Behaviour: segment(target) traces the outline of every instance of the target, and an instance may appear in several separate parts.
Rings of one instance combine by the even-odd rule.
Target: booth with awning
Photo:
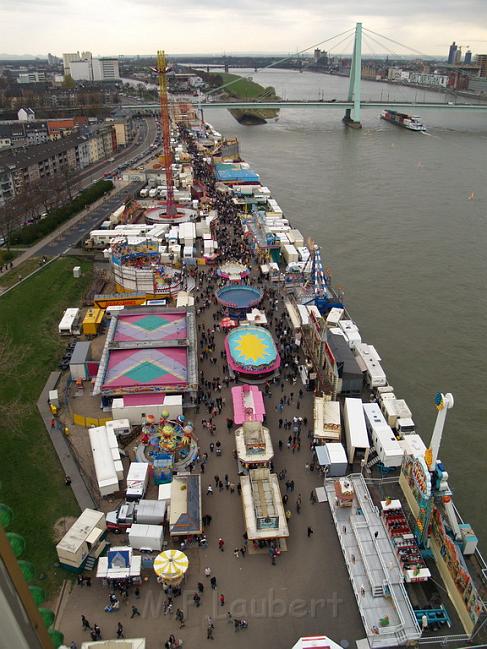
[[[234,424],[239,425],[246,421],[256,421],[263,422],[264,417],[266,412],[262,393],[256,385],[247,385],[236,386],[231,389],[234,418]]]
[[[201,474],[181,473],[174,476],[171,485],[170,515],[169,520],[169,530],[171,536],[188,536],[199,535],[203,532],[201,509]]]
[[[98,560],[96,577],[102,579],[106,582],[127,580],[133,583],[140,583],[141,579],[141,573],[142,557],[139,555],[134,555],[131,547],[127,546],[115,546],[109,549],[106,556],[101,556]]]
[[[277,475],[272,473],[266,468],[257,468],[249,471],[249,475],[241,476],[240,480],[246,530],[249,541],[278,541],[289,537],[289,532]],[[281,549],[285,549],[285,544],[281,544]]]
[[[341,426],[340,405],[338,401],[333,401],[328,396],[320,397],[315,395],[314,402],[314,425],[313,436],[316,442],[321,443],[328,441],[335,442],[339,442],[341,438]]]
[[[263,426],[259,421],[247,421],[240,427],[236,429],[235,434],[237,457],[241,465],[246,468],[255,468],[261,466],[269,466],[274,454],[271,436],[268,428]]]

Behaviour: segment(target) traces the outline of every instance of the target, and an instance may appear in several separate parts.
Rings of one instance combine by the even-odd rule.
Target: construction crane
[[[172,167],[172,158],[170,124],[167,76],[168,69],[166,57],[164,51],[159,50],[157,54],[157,66],[156,71],[158,75],[159,83],[160,113],[163,147],[163,155],[160,162],[164,165],[167,191],[166,206],[166,212],[167,216],[175,216],[177,211],[174,196],[174,181]]]

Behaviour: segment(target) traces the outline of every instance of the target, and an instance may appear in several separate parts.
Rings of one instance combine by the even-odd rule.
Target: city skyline
[[[74,0],[49,0],[41,5],[30,0],[4,0],[0,9],[0,20],[3,26],[2,50],[5,54],[44,56],[50,51],[58,56],[80,49],[92,51],[94,55],[150,54],[161,48],[174,54],[193,53],[269,53],[298,51],[351,28],[358,21],[362,21],[366,27],[396,40],[421,53],[434,56],[447,56],[450,44],[454,41],[465,50],[468,45],[473,53],[483,53],[487,48],[487,5],[483,0],[467,0],[460,5],[449,0],[431,0],[426,4],[420,0],[407,0],[389,5],[373,0],[344,0],[330,0],[325,7],[316,0],[302,0],[297,10],[292,0],[281,0],[278,5],[265,5],[255,0],[236,0],[229,9],[223,0],[189,0],[183,7],[175,0],[166,0],[163,8],[154,0],[107,0],[102,4],[87,0],[81,8]],[[404,55],[409,51],[389,42],[389,54]],[[345,41],[340,52],[352,50]],[[369,43],[369,48],[372,54],[374,45]]]

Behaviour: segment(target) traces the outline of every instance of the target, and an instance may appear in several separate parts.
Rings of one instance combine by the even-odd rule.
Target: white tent
[[[342,649],[340,645],[336,643],[326,636],[322,635],[316,636],[304,637],[300,638],[296,644],[291,649]]]

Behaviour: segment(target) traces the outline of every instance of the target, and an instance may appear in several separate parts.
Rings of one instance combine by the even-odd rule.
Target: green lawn
[[[5,271],[0,274],[0,287],[7,288],[19,281],[19,274],[23,277],[27,276],[39,267],[40,257],[30,257],[10,271]]]
[[[60,517],[79,514],[78,508],[71,491],[65,487],[63,472],[35,404],[50,372],[56,369],[65,344],[57,335],[57,325],[66,307],[78,305],[92,278],[92,263],[67,257],[56,261],[0,299],[0,500],[12,508],[14,516],[10,529],[24,536],[28,545],[24,557],[36,565],[37,575],[46,575],[39,583],[49,594],[53,594],[66,574],[54,567],[56,556],[52,535],[53,525]],[[72,267],[80,264],[83,276],[79,280],[72,277]]]
[[[236,80],[235,82],[225,88],[224,91],[235,98],[244,99],[252,99],[263,95],[265,88],[262,86],[256,83],[238,75],[227,73],[219,73],[218,74],[222,79],[223,84]]]

